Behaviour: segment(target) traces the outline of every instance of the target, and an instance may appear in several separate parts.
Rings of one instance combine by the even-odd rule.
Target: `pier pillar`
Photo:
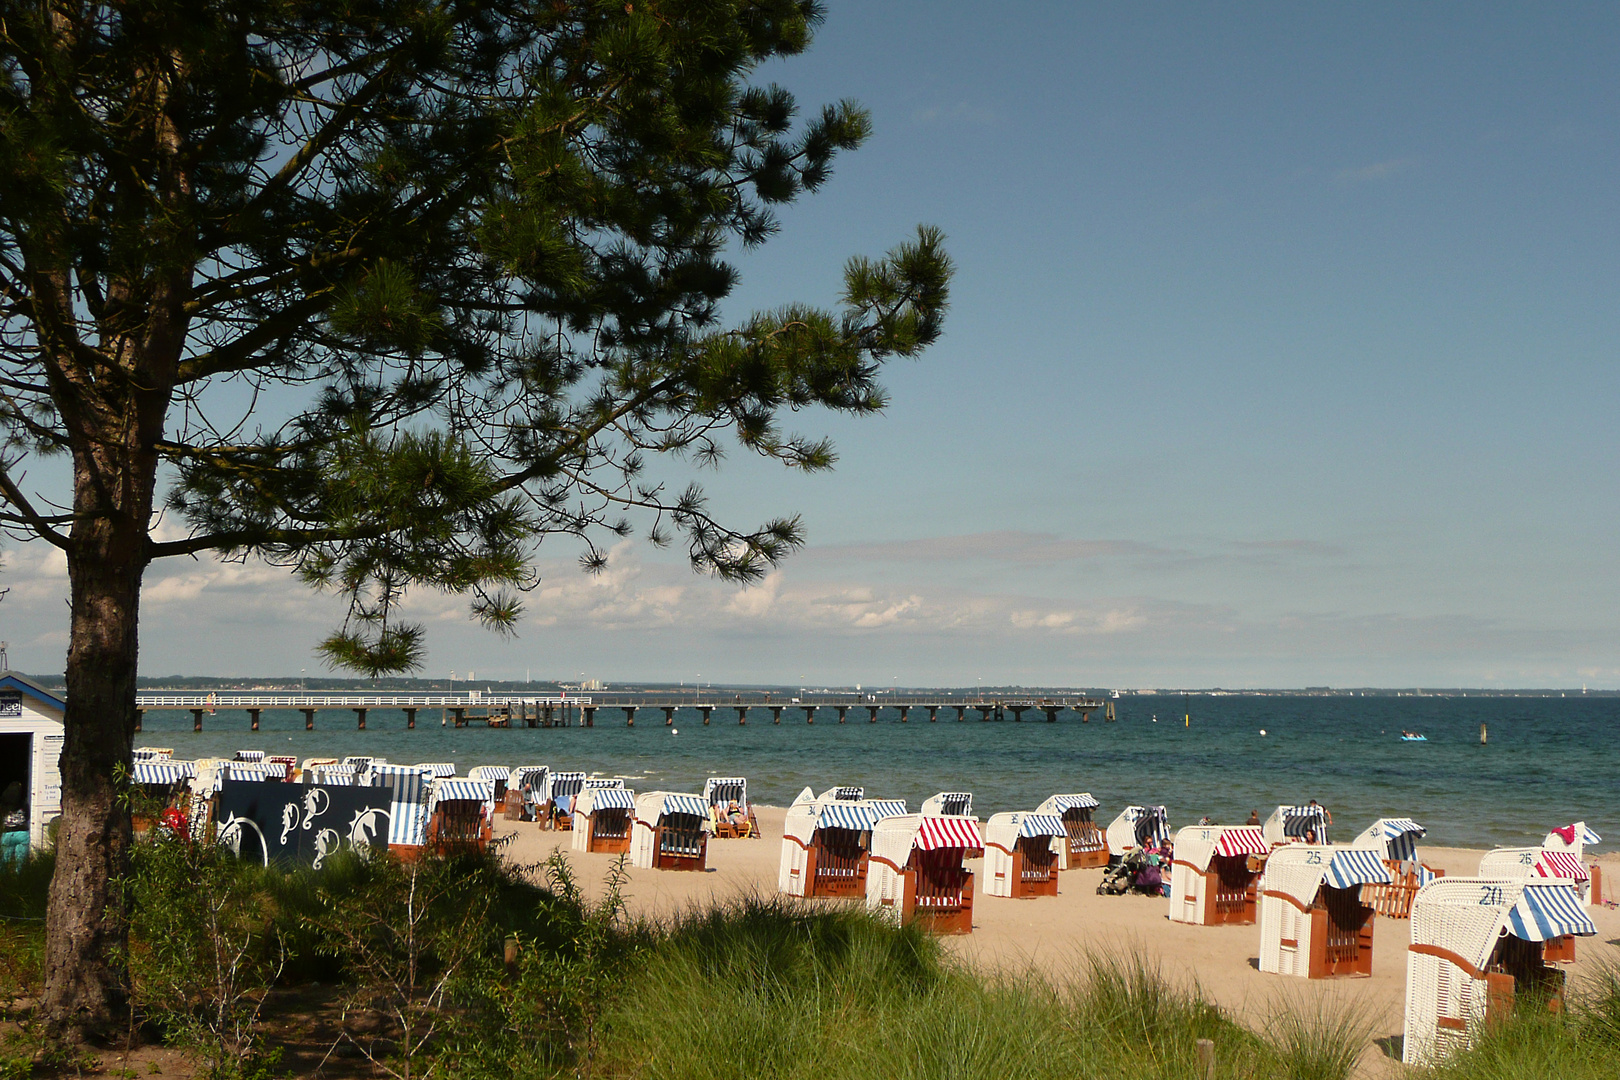
[[[1056,722],[1057,718],[1058,708],[1054,707],[1044,708],[1048,723]]]
[[[596,710],[596,706],[582,706],[583,727],[594,728],[594,718]]]
[[[802,707],[804,708],[807,724],[813,724],[814,720],[814,715],[817,707],[813,705],[807,705]]]
[[[700,706],[696,706],[701,715],[704,726],[710,725],[713,706]]]
[[[909,706],[903,706],[896,706],[899,714],[899,719],[901,723],[907,723],[908,721]]]
[[[416,720],[417,708],[413,707],[408,707],[403,710],[407,719],[407,728],[413,730],[416,725]]]
[[[366,720],[368,709],[356,707],[353,711],[357,714],[357,730],[366,730]]]
[[[306,731],[313,731],[315,726],[314,721],[315,710],[311,708],[304,708],[300,710],[304,717],[306,725]]]
[[[251,708],[247,710],[250,717],[250,730],[256,732],[260,730],[260,715],[262,710],[257,708]]]
[[[782,706],[771,706],[770,709],[773,716],[773,723],[779,725],[781,722]]]
[[[981,722],[988,722],[991,718],[991,714],[995,709],[994,705],[984,704],[972,706],[981,712]]]
[[[934,705],[932,706],[928,706],[929,720],[930,723],[937,723],[937,717],[939,706]]]
[[[542,727],[550,729],[553,725],[553,706],[549,704],[542,705],[543,712]]]
[[[873,705],[866,706],[869,712],[869,723],[877,723],[877,716],[881,706]]]
[[[1012,712],[1014,717],[1015,722],[1021,722],[1022,714],[1025,710],[1025,707],[1019,706],[1007,706],[1008,710]]]
[[[958,714],[958,722],[965,722],[965,714],[967,706],[959,704],[955,706]]]
[[[202,718],[204,709],[191,709],[194,721],[194,732],[201,732],[203,728]]]
[[[835,707],[838,714],[838,723],[843,724],[846,722],[846,716],[849,706],[840,705]]]
[[[459,729],[464,727],[466,722],[465,717],[465,707],[452,707],[450,710],[454,718],[454,727]]]
[[[735,706],[739,725],[746,725],[747,706]]]
[[[675,706],[661,706],[665,716],[665,727],[673,726],[673,715],[675,711]]]
[[[633,727],[635,718],[635,706],[625,706],[624,709],[627,727]]]
[[[136,733],[141,733],[143,724],[144,710],[137,709],[135,715],[135,725],[134,729]]]

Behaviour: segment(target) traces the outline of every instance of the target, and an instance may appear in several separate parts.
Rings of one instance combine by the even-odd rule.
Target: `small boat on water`
[[[1401,735],[1401,741],[1412,742],[1422,742],[1427,741],[1426,735],[1409,731],[1403,731]]]

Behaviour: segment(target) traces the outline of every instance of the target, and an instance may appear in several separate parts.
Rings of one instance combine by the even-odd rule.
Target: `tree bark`
[[[64,746],[61,757],[62,809],[46,926],[46,966],[42,1013],[58,1036],[74,1042],[99,1039],[125,1024],[128,998],[127,917],[120,885],[127,871],[131,834],[130,814],[114,780],[119,766],[129,767],[135,720],[139,593],[146,562],[146,528],[155,477],[125,474],[113,482],[122,498],[106,499],[110,493],[82,458],[76,464],[76,503],[98,503],[102,515],[76,526],[67,556],[72,599]],[[107,501],[125,504],[108,514]]]

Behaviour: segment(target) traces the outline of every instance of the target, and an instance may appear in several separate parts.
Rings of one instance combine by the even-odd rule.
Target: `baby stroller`
[[[1140,848],[1135,848],[1122,857],[1120,861],[1108,869],[1097,889],[1097,895],[1123,895],[1132,891],[1147,895],[1158,895],[1162,894],[1163,880],[1159,867],[1152,865],[1145,851]]]

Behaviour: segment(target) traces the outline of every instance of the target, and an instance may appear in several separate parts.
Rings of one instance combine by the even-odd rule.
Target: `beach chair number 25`
[[[1308,851],[1306,857],[1306,861],[1307,865],[1321,865],[1322,861],[1321,852],[1317,851]]]
[[[1483,886],[1481,890],[1481,895],[1478,906],[1499,906],[1503,901],[1503,892],[1499,886]]]

